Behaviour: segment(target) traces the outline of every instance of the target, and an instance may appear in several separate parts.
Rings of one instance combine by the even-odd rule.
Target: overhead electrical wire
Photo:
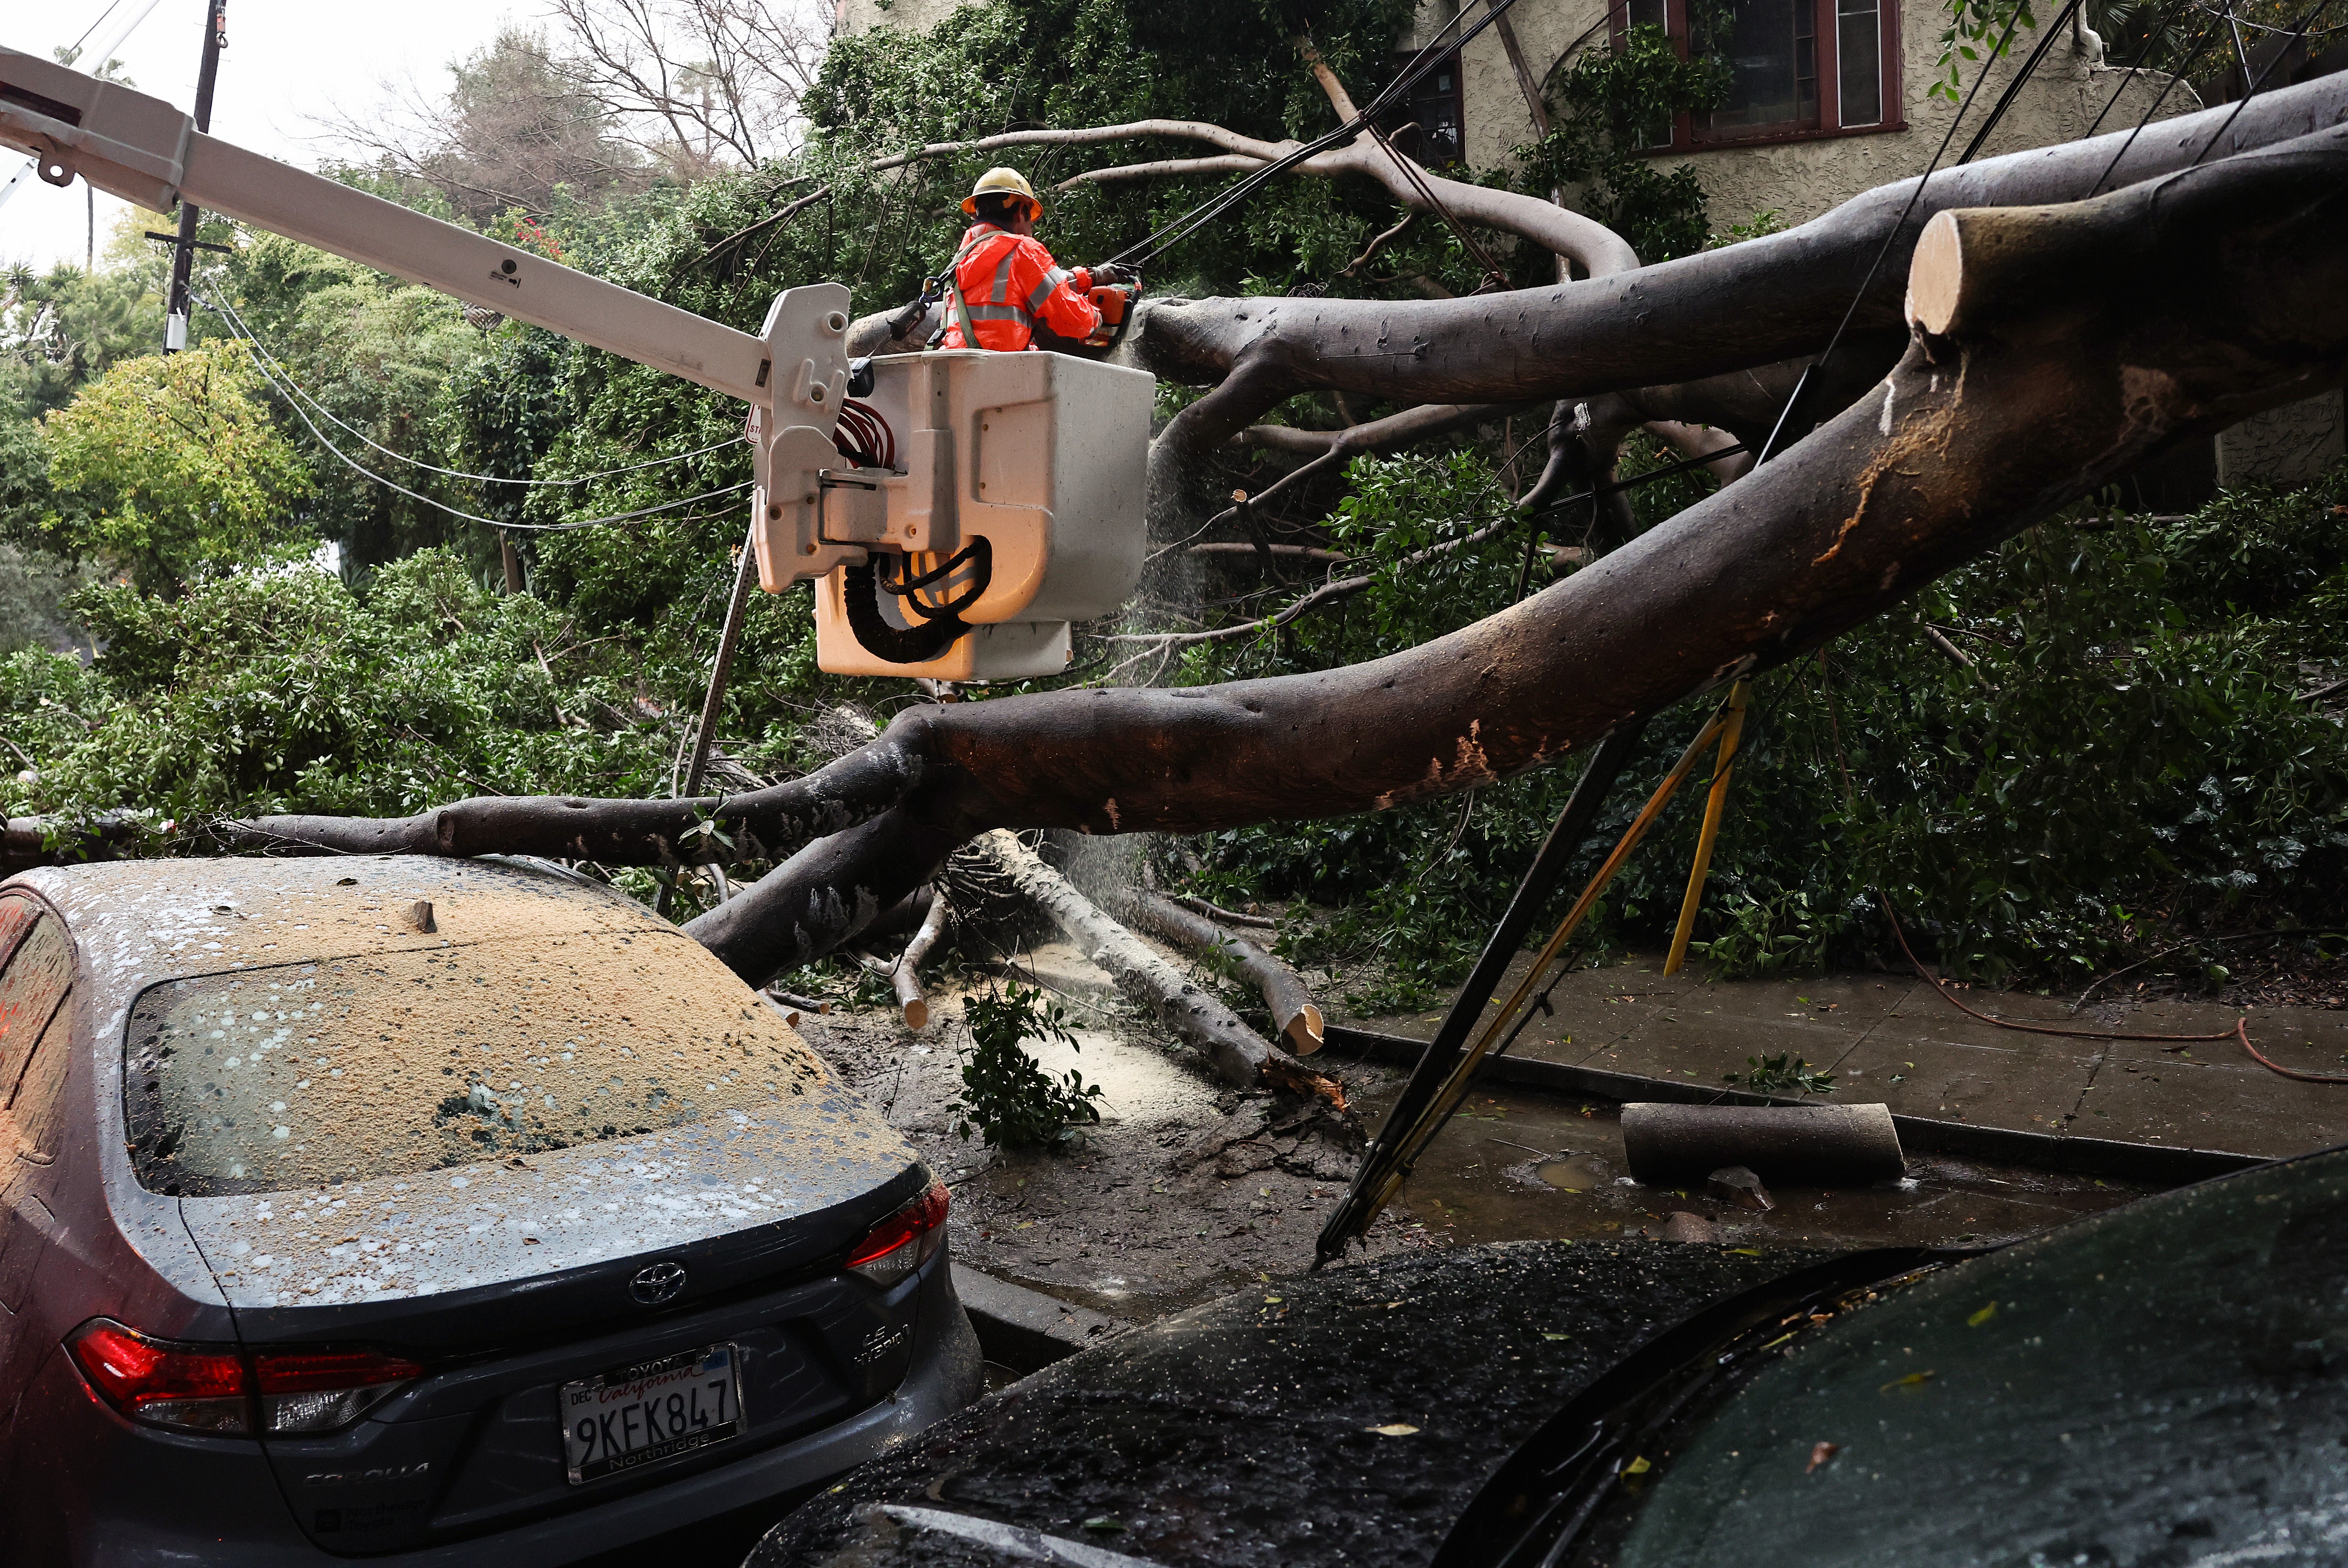
[[[527,487],[573,487],[592,481],[708,455],[746,440],[740,435],[699,449],[564,479],[511,479],[456,470],[423,461],[384,446],[334,414],[316,398],[300,387],[281,362],[277,361],[232,306],[215,296],[208,296],[208,303],[261,357],[268,359],[286,386],[322,417],[381,454],[412,467],[455,479]]]
[[[570,531],[643,519],[751,489],[756,480],[745,480],[727,487],[627,512],[554,523],[532,523],[497,519],[470,513],[424,495],[366,467],[328,438],[257,354],[255,363],[265,383],[281,397],[322,447],[358,475],[436,511],[458,519],[502,530],[533,532]],[[200,296],[206,306],[228,320],[229,311],[209,294]],[[240,335],[237,340],[250,344],[253,341]]]
[[[2014,101],[2061,33],[2079,10],[2082,0],[2069,0],[2044,30],[2038,43],[1954,163],[1956,167],[1970,163],[1984,146],[1989,136]]]
[[[1803,370],[1776,424],[1755,459],[1756,468],[1776,457],[1788,433],[1814,375],[1828,365],[1897,239],[1905,227],[1930,181],[1948,151],[1957,129],[1971,108],[1996,60],[2004,56],[2025,7],[2018,4],[1996,46],[1991,50],[1949,126],[1925,171],[1917,181],[1898,217],[1887,231],[1849,304],[1819,357]]]
[[[2259,93],[2268,77],[2289,53],[2288,48],[2278,49],[2254,78],[2246,77],[2245,91],[2226,119],[2194,159],[2190,167],[2197,168],[2225,137],[2253,98]],[[2294,39],[2303,41],[2316,19],[2329,7],[2333,0],[2317,0],[2291,33]]]
[[[2220,35],[2215,28],[2207,32],[2168,78],[2087,193],[2090,199],[2100,192],[2105,181],[2109,179],[2132,148],[2136,139],[2149,125],[2166,101],[2170,91],[2185,78],[2209,46]]]
[[[1446,44],[1445,37],[1467,15],[1464,10],[1454,15],[1403,70],[1350,119],[1259,168],[1112,257],[1111,263],[1141,265],[1203,227],[1275,176],[1332,147],[1347,142],[1433,69],[1444,57],[1458,50],[1507,13],[1517,0],[1497,0],[1454,43]],[[1617,6],[1610,6],[1606,15],[1581,36],[1585,40],[1610,18]]]

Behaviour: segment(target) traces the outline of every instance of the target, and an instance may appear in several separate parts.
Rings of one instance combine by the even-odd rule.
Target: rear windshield
[[[761,1118],[822,1083],[825,1072],[807,1047],[702,945],[678,933],[522,939],[312,963],[163,983],[141,995],[126,1037],[125,1106],[136,1173],[146,1189],[175,1195],[245,1193],[407,1173],[632,1136],[707,1119]]]

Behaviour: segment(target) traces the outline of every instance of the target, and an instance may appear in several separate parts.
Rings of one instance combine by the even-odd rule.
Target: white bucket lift
[[[818,665],[833,674],[920,676],[955,681],[1018,679],[1060,673],[1070,660],[1070,623],[1111,614],[1138,583],[1145,548],[1144,480],[1155,381],[1147,373],[1051,353],[970,350],[901,354],[869,361],[869,387],[853,376],[844,353],[845,291],[820,284],[781,295],[764,335],[790,373],[774,400],[772,418],[791,422],[767,437],[761,407],[757,528],[761,585],[778,592],[801,577],[817,577]],[[820,358],[782,352],[792,342],[829,347]]]

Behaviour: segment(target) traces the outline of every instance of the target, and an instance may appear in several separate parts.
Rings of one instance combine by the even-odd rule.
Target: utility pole
[[[186,348],[191,305],[190,282],[200,213],[194,203],[181,200],[169,296],[165,354]],[[225,0],[205,0],[207,15],[193,116],[197,130],[208,133],[220,57],[225,46]]]

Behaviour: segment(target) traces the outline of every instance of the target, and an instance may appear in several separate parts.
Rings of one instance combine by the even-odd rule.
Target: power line
[[[452,478],[480,482],[531,487],[570,487],[707,455],[744,442],[747,438],[737,436],[703,449],[566,479],[510,479],[456,470],[432,464],[389,449],[345,421],[295,383],[290,372],[270,354],[254,331],[230,304],[216,296],[207,296],[207,302],[260,356],[268,359],[288,388],[322,417],[380,453],[412,467]]]
[[[2191,167],[2197,167],[2224,138],[2250,101],[2261,88],[2267,77],[2289,53],[2288,47],[2276,50],[2253,80],[2247,76],[2245,91],[2227,118],[2194,159]],[[2295,41],[2303,40],[2317,17],[2328,8],[2332,0],[2316,0],[2314,5],[2307,12],[2291,34]]]
[[[2087,194],[2090,199],[2100,191],[2104,183],[2117,168],[2138,137],[2158,112],[2172,89],[2183,80],[2219,34],[2216,29],[2207,30],[2199,41],[2173,72],[2169,73],[2160,90],[2116,152]]]
[[[2081,0],[2069,0],[2046,27],[2034,48],[1955,162],[1958,167],[1971,162],[1984,146],[1989,136],[2015,100],[2065,27],[2080,9]]]
[[[1434,68],[1444,56],[1458,50],[1505,14],[1517,0],[1497,0],[1454,44],[1445,45],[1444,38],[1465,17],[1465,10],[1455,14],[1394,80],[1344,123],[1273,160],[1112,257],[1112,263],[1124,263],[1147,249],[1136,266],[1156,257],[1215,219],[1272,178],[1331,147],[1347,141]]]
[[[321,446],[360,476],[448,516],[497,529],[537,532],[569,531],[642,519],[751,489],[756,480],[747,480],[701,494],[623,513],[549,524],[511,521],[466,512],[412,490],[369,469],[334,444],[281,384],[269,367],[261,364],[257,356],[255,363],[265,382],[287,405]],[[207,293],[202,303],[226,319],[228,314],[218,300]],[[239,335],[237,341],[252,344],[252,340]]]
[[[2025,7],[2017,5],[1997,45],[1982,59],[1980,70],[1954,116],[1925,171],[1918,180],[1898,218],[1889,229],[1855,294],[1820,357],[1804,368],[1776,424],[1755,459],[1756,467],[1770,460],[1778,452],[1815,374],[1822,369],[1831,359],[1900,232],[1904,229],[1931,177],[1946,155],[1957,129],[1970,109],[1996,60],[2004,56]]]
[[[2142,44],[2127,69],[2127,77],[2114,90],[2081,139],[2091,139],[2096,135],[2104,120],[2135,80],[2153,51],[2187,5],[2187,0],[2171,0],[2167,8],[2147,31]]]

